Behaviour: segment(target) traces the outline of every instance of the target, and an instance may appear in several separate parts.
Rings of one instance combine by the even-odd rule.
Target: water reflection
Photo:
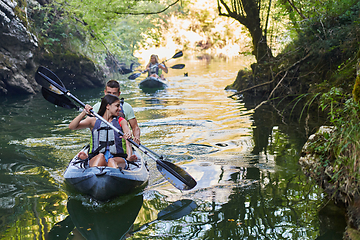
[[[143,194],[130,198],[126,198],[125,202],[108,204],[101,206],[87,203],[80,199],[70,199],[67,204],[67,208],[69,215],[64,219],[56,223],[49,232],[46,237],[47,240],[56,240],[67,239],[69,234],[79,240],[97,240],[101,239],[112,240],[126,239],[132,236],[136,233],[143,231],[156,222],[175,220],[182,218],[192,212],[198,206],[193,200],[187,199],[178,200],[159,212],[156,219],[143,224],[139,227],[134,228],[134,222],[138,215],[143,204]],[[143,206],[149,206],[147,203]]]
[[[154,94],[161,91],[161,92],[166,91],[167,85],[163,85],[160,87],[156,87],[152,88],[146,87],[141,87],[141,89],[144,93],[149,94]]]
[[[215,178],[223,184],[215,184],[211,187],[202,186],[196,191],[181,196],[201,200],[199,207],[180,222],[162,223],[156,224],[141,235],[155,239],[164,236],[174,239],[185,239],[189,235],[194,239],[315,239],[318,235],[317,231],[320,227],[317,220],[318,212],[318,207],[322,205],[323,193],[314,185],[309,183],[304,175],[299,172],[288,179],[286,171],[275,172],[260,170],[255,167],[242,168],[233,173],[226,176],[226,169],[219,168]],[[328,239],[341,239],[343,228],[339,227],[332,230]],[[162,191],[157,189],[164,194],[171,195],[165,189]],[[212,172],[207,169],[205,171],[210,173],[208,177],[213,176]],[[170,197],[175,198],[174,194]]]
[[[88,205],[80,199],[70,198],[67,204],[67,208],[69,215],[63,220],[55,224],[50,231],[47,237],[48,240],[61,239],[67,239],[67,238],[71,231],[73,235],[78,237],[75,239],[85,239],[90,240],[107,239],[112,240],[125,239],[127,234],[132,226],[143,204],[143,197],[141,194],[130,199],[126,199],[126,202],[120,204],[100,206],[96,206],[89,204]]]
[[[158,213],[157,218],[157,219],[147,223],[130,232],[130,235],[144,230],[153,224],[159,221],[163,221],[176,220],[182,218],[187,215],[191,213],[193,210],[197,208],[197,204],[192,200],[188,199],[183,199],[175,202],[170,205]]]

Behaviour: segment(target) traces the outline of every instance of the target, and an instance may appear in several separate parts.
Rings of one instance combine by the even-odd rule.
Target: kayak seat
[[[74,165],[79,164],[79,167],[82,168],[89,168],[89,160],[88,158],[84,159],[81,159],[77,158],[76,156],[76,159],[80,159],[76,161],[72,163]]]
[[[127,164],[127,168],[125,169],[129,169],[129,164],[131,164],[139,168],[140,166],[136,163],[135,162],[126,160]]]

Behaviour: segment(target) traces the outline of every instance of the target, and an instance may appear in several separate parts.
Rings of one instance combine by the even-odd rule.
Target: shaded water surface
[[[186,63],[186,68],[182,70],[172,70],[168,75],[168,88],[150,93],[139,89],[138,84],[142,79],[131,81],[121,77],[122,96],[133,106],[142,132],[141,139],[143,145],[167,157],[171,161],[182,167],[197,180],[198,184],[193,190],[181,192],[165,181],[157,170],[153,160],[147,159],[151,175],[149,184],[141,194],[121,197],[107,203],[100,203],[71,191],[65,186],[62,174],[68,162],[89,140],[89,130],[70,131],[67,126],[77,112],[56,107],[45,101],[41,95],[20,98],[8,97],[0,100],[0,233],[0,239],[225,239],[341,239],[346,219],[327,200],[321,190],[301,172],[298,162],[300,150],[307,138],[308,130],[297,122],[284,124],[278,114],[266,106],[255,111],[240,99],[228,98],[232,93],[223,89],[233,82],[239,69],[247,67],[250,63],[240,59],[228,61],[218,60],[176,59],[168,64]],[[102,96],[102,88],[87,90],[72,90],[73,94],[86,103],[93,104]]]

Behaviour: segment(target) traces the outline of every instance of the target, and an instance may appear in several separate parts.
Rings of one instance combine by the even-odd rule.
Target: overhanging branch
[[[307,19],[303,14],[300,9],[299,10],[291,0],[287,0],[288,2],[292,7],[303,19]]]
[[[113,11],[109,12],[107,11],[105,12],[112,13],[113,13],[121,15],[147,15],[158,14],[164,12],[174,5],[180,1],[181,0],[176,0],[175,2],[169,5],[165,8],[159,11],[155,12],[145,12],[141,13],[127,12],[121,12]]]
[[[282,81],[287,74],[288,71],[292,68],[308,58],[312,53],[310,52],[304,57],[290,66],[283,70],[282,70],[276,74],[276,76],[270,81],[253,86],[246,89],[241,90],[229,96],[230,98],[243,93],[250,90],[266,85],[273,83],[277,77],[277,76],[283,72],[285,72],[285,74],[281,81]]]

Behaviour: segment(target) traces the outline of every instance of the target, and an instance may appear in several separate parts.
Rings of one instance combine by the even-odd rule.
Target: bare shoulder
[[[89,116],[85,118],[82,122],[89,127],[92,127],[90,128],[94,127],[96,121],[96,117],[91,117]]]

